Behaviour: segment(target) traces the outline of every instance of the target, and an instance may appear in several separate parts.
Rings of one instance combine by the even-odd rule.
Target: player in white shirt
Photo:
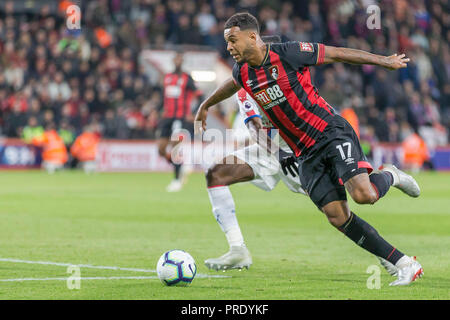
[[[245,245],[243,237],[236,217],[234,201],[228,185],[249,181],[256,186],[267,191],[273,190],[280,180],[293,192],[305,194],[300,183],[297,171],[298,170],[294,155],[288,146],[278,134],[264,114],[260,112],[258,104],[249,96],[245,90],[241,89],[235,96],[239,105],[239,110],[249,131],[252,138],[258,142],[246,147],[235,151],[226,156],[221,162],[214,165],[207,171],[206,176],[209,197],[212,205],[213,213],[216,219],[225,235],[230,247],[230,251],[218,258],[206,259],[205,264],[209,269],[220,270],[249,268],[252,263],[251,255]],[[275,144],[270,147],[271,142]],[[278,143],[279,148],[275,147]]]

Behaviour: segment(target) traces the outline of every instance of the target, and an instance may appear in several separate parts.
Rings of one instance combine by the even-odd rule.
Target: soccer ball
[[[196,274],[197,268],[194,260],[190,254],[182,250],[171,250],[164,253],[160,258],[157,264],[157,274],[162,283],[168,286],[188,286],[193,280]]]

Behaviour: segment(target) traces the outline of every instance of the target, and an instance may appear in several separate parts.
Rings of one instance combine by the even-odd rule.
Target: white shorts
[[[278,160],[274,155],[270,154],[256,143],[247,147],[235,151],[230,154],[236,157],[249,165],[253,170],[255,177],[251,182],[254,185],[266,191],[272,191],[280,180],[292,191],[298,193],[306,194],[304,190],[301,187],[298,175],[294,178],[290,174],[285,175]]]

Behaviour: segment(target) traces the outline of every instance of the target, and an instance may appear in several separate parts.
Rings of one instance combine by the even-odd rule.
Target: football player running
[[[374,171],[364,155],[356,134],[353,129],[320,95],[312,84],[309,70],[309,66],[339,62],[355,64],[371,64],[394,70],[406,67],[409,60],[404,54],[387,56],[383,56],[356,49],[334,47],[316,43],[295,42],[267,44],[260,39],[258,20],[249,13],[236,13],[225,24],[224,33],[227,49],[236,62],[233,68],[233,76],[213,92],[201,105],[196,115],[195,122],[197,131],[206,130],[206,121],[208,108],[231,96],[242,88],[254,98],[264,113],[296,155],[299,166],[299,175],[302,186],[320,211],[324,213],[331,224],[359,246],[383,260],[398,278],[389,285],[407,285],[423,275],[422,267],[415,258],[406,255],[388,242],[368,223],[351,211],[348,205],[346,191],[358,204],[373,204],[386,195],[392,185],[412,197],[418,197],[421,189],[413,178],[392,165],[388,165]]]
[[[209,269],[220,270],[249,268],[252,263],[251,255],[245,244],[244,239],[237,220],[235,204],[228,185],[249,181],[256,186],[266,191],[272,191],[280,180],[293,192],[306,194],[301,187],[297,172],[297,164],[294,155],[285,142],[277,136],[277,131],[260,111],[256,103],[245,90],[241,89],[236,95],[240,113],[243,117],[252,139],[257,142],[251,145],[233,152],[223,158],[220,162],[215,164],[206,171],[206,178],[209,198],[211,203],[214,216],[219,224],[227,239],[230,249],[227,253],[217,258],[206,259],[205,264]]]

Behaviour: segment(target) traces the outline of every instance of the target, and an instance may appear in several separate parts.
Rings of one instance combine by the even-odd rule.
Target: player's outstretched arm
[[[406,58],[405,54],[398,55],[396,54],[389,56],[385,56],[374,54],[361,50],[348,48],[328,46],[324,46],[324,64],[329,63],[337,62],[341,62],[353,64],[366,64],[377,65],[381,66],[390,70],[394,70],[407,67],[407,63],[411,59]]]
[[[195,117],[194,128],[196,133],[200,132],[200,130],[206,131],[206,123],[207,113],[209,108],[224,100],[228,98],[238,91],[241,87],[232,79],[234,78],[229,78],[212,93],[206,100],[202,102],[199,108]]]

